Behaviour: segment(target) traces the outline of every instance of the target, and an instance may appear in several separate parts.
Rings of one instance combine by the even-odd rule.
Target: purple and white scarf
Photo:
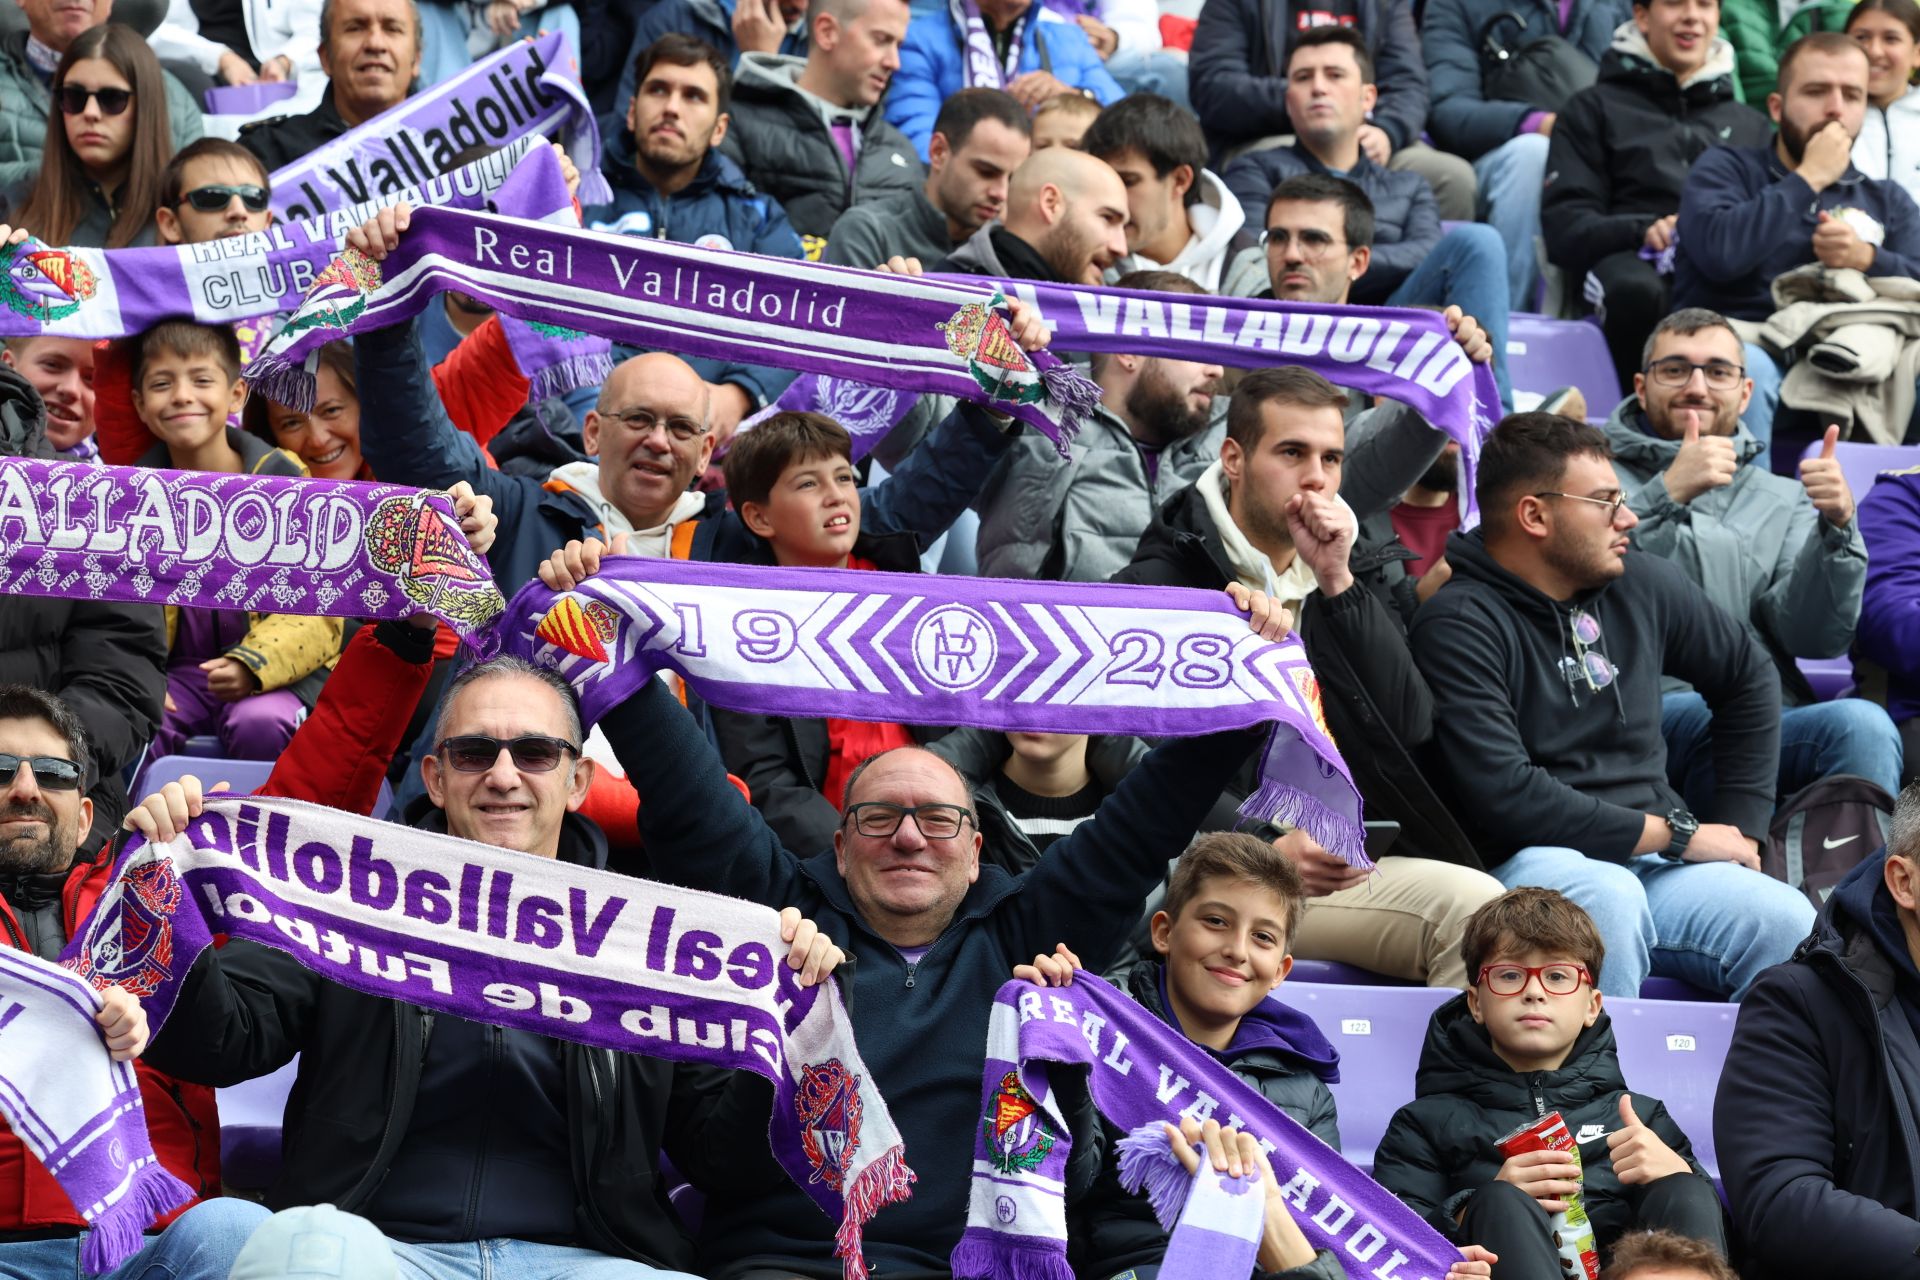
[[[799,988],[773,910],[702,891],[679,888],[383,822],[289,799],[213,799],[184,833],[162,847],[131,840],[116,866],[114,880],[60,962],[96,985],[118,984],[140,996],[156,1034],[167,1019],[196,957],[220,932],[281,950],[313,972],[350,989],[477,1021],[604,1048],[757,1073],[776,1086],[769,1141],[784,1169],[838,1225],[836,1250],[848,1280],[863,1278],[862,1229],[878,1209],[911,1195],[902,1140],[859,1055],[837,984]]]
[[[962,284],[892,276],[443,209],[419,211],[397,249],[380,264],[349,250],[323,272],[299,310],[245,373],[248,383],[278,402],[303,409],[312,403],[311,363],[325,341],[410,319],[440,290],[457,289],[512,317],[570,332],[583,331],[638,347],[815,372],[914,391],[960,396],[998,406],[1047,433],[1063,449],[1099,396],[1097,386],[1045,351],[1028,354],[1012,337],[998,292]]]
[[[1118,1177],[1125,1190],[1146,1195],[1158,1221],[1171,1235],[1158,1272],[1158,1280],[1215,1280],[1252,1273],[1264,1227],[1264,1204],[1257,1172],[1239,1180],[1211,1168],[1204,1143],[1193,1144],[1202,1163],[1190,1176],[1174,1154],[1163,1123],[1148,1123],[1122,1137],[1117,1145]]]
[[[1305,830],[1325,848],[1356,866],[1366,866],[1360,799],[1320,714],[1318,686],[1297,636],[1272,644],[1254,634],[1223,593],[1184,589],[958,578],[829,569],[787,569],[609,556],[597,575],[562,595],[532,581],[511,601],[498,634],[505,650],[553,668],[575,685],[587,720],[597,720],[660,670],[674,671],[700,697],[721,708],[765,714],[1068,733],[1186,736],[1274,723],[1261,760],[1259,785],[1241,812]]]
[[[1008,280],[1000,288],[1036,310],[1052,332],[1051,348],[1062,352],[1138,355],[1250,368],[1295,364],[1320,374],[1336,385],[1405,403],[1460,444],[1461,498],[1466,525],[1477,523],[1473,479],[1481,445],[1502,413],[1491,366],[1473,364],[1452,338],[1441,315],[1421,309],[1295,303]],[[817,411],[835,417],[850,433],[856,459],[872,449],[913,407],[914,400],[873,385],[816,374],[795,379],[774,405],[746,420],[743,430],[779,410]]]
[[[0,1109],[12,1130],[63,1188],[90,1229],[82,1249],[83,1266],[95,1273],[113,1268],[143,1247],[143,1234],[156,1217],[193,1199],[193,1191],[160,1164],[151,1149],[138,1081],[132,1063],[113,1061],[94,1018],[102,1006],[94,986],[53,963],[11,948],[0,948]]]
[[[0,458],[0,596],[31,595],[185,605],[279,613],[366,618],[395,618],[434,613],[471,641],[493,622],[503,603],[487,563],[470,549],[446,494],[377,483],[192,472]]]
[[[1268,1156],[1297,1223],[1314,1248],[1331,1250],[1351,1274],[1387,1280],[1442,1280],[1459,1253],[1424,1220],[1184,1036],[1104,981],[1083,971],[1067,987],[1042,989],[1016,980],[1000,988],[990,1019],[968,1225],[950,1260],[955,1280],[1072,1280],[1066,1256],[1064,1184],[1072,1137],[1049,1084],[1054,1063],[1084,1072],[1095,1107],[1113,1126],[1132,1134],[1149,1125],[1213,1118],[1254,1135]],[[1166,1201],[1168,1173],[1146,1176],[1150,1197],[1157,1182]],[[1216,1280],[1247,1275],[1247,1266],[1209,1271]]]
[[[1037,19],[1037,6],[1031,7],[1015,19],[1007,35],[1009,51],[1003,60],[996,51],[994,35],[987,27],[976,0],[949,0],[949,10],[954,23],[963,37],[965,87],[1001,89],[1017,77],[1026,24]]]
[[[556,32],[516,42],[477,61],[457,75],[407,99],[272,174],[272,206],[279,220],[304,218],[389,199],[450,171],[455,155],[477,145],[498,148],[536,135],[557,134],[580,172],[582,201],[594,205],[611,200],[611,191],[599,169],[600,149],[597,119],[581,88],[573,54],[564,36]]]

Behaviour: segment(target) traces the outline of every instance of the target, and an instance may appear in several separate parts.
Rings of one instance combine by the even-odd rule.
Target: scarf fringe
[[[580,387],[595,386],[605,382],[615,368],[610,353],[601,351],[570,355],[530,373],[530,402],[562,396]]]
[[[1172,1150],[1170,1141],[1162,1124],[1150,1123],[1130,1131],[1117,1143],[1118,1175],[1121,1185],[1129,1192],[1138,1193],[1144,1188],[1151,1207],[1162,1228],[1171,1232],[1177,1222],[1191,1192],[1192,1179]],[[1204,1145],[1195,1145],[1205,1160]]]
[[[289,360],[282,356],[262,351],[246,369],[243,376],[250,393],[260,395],[273,402],[304,413],[312,412],[316,396],[316,379],[303,361]]]
[[[1070,457],[1070,443],[1077,437],[1086,416],[1092,413],[1101,401],[1103,392],[1100,385],[1080,373],[1074,366],[1063,361],[1055,366],[1042,369],[1041,376],[1049,399],[1060,408],[1059,434],[1052,437],[1057,451],[1064,460]]]
[[[1020,1237],[969,1226],[949,1258],[949,1268],[954,1280],[1075,1280],[1074,1273],[1067,1260],[1064,1242],[1050,1238]]]
[[[194,1199],[193,1190],[158,1163],[156,1158],[135,1171],[126,1195],[89,1224],[90,1228],[82,1248],[82,1266],[91,1275],[113,1270],[144,1247],[146,1228],[158,1217]]]
[[[882,1207],[908,1199],[917,1175],[904,1163],[904,1144],[896,1144],[869,1163],[846,1187],[843,1194],[842,1221],[835,1238],[835,1255],[843,1261],[843,1280],[867,1280],[868,1268],[863,1253],[863,1228]]]
[[[1329,852],[1358,868],[1371,869],[1373,865],[1365,850],[1364,827],[1341,819],[1315,797],[1302,790],[1268,778],[1242,804],[1238,812],[1246,818],[1304,830]]]

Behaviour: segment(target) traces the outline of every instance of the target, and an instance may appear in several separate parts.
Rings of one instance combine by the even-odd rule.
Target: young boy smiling
[[[1605,954],[1592,918],[1557,891],[1519,887],[1482,906],[1467,922],[1461,950],[1472,987],[1434,1012],[1416,1076],[1416,1100],[1394,1115],[1376,1153],[1373,1177],[1452,1239],[1480,1244],[1499,1256],[1494,1280],[1558,1280],[1562,1272],[1549,1221],[1578,1192],[1603,1257],[1628,1230],[1664,1230],[1706,1242],[1725,1253],[1725,1234],[1715,1189],[1691,1157],[1690,1143],[1657,1100],[1627,1091],[1597,984]],[[1504,1158],[1496,1145],[1515,1130],[1557,1110],[1580,1148],[1578,1166],[1563,1152],[1537,1151]]]

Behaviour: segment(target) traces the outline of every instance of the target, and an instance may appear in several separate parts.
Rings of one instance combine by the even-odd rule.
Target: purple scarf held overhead
[[[383,822],[288,799],[213,798],[182,835],[163,847],[129,842],[107,891],[60,962],[97,985],[119,984],[139,996],[158,1035],[197,956],[219,932],[280,950],[317,975],[355,991],[465,1018],[603,1048],[756,1073],[775,1085],[768,1142],[784,1169],[832,1220],[846,1280],[867,1275],[860,1245],[865,1225],[883,1206],[908,1198],[914,1177],[884,1100],[861,1061],[837,984],[801,988],[785,962],[777,912],[756,905]],[[10,1078],[0,1029],[0,1087]]]
[[[1127,354],[1248,368],[1295,365],[1317,372],[1336,385],[1405,403],[1460,445],[1461,501],[1468,526],[1477,521],[1473,477],[1482,442],[1502,413],[1491,367],[1470,362],[1437,313],[1418,309],[1309,304],[1008,280],[1000,288],[1038,310],[1052,333],[1050,349],[1072,353]],[[834,416],[852,435],[856,459],[872,449],[912,409],[913,399],[852,381],[817,375],[797,378],[771,408],[749,420],[748,425],[778,410],[815,411]]]
[[[638,347],[815,372],[913,391],[964,397],[1000,407],[1047,434],[1062,451],[1098,397],[1098,387],[1047,352],[1025,353],[1012,337],[998,294],[976,287],[872,273],[439,209],[423,209],[395,250],[380,264],[349,250],[334,261],[278,336],[246,370],[247,382],[279,403],[302,409],[312,404],[314,354],[325,341],[409,320],[439,291],[456,288],[508,315],[563,331],[590,333]]]
[[[397,618],[432,612],[472,641],[492,623],[503,605],[487,564],[470,549],[446,494],[373,483],[113,467],[0,457],[0,594],[189,605],[235,610],[362,618]]]
[[[1000,988],[990,1020],[968,1225],[950,1260],[955,1280],[1072,1280],[1066,1257],[1064,1183],[1072,1137],[1050,1089],[1055,1064],[1084,1072],[1095,1107],[1112,1125],[1131,1134],[1157,1124],[1212,1118],[1255,1135],[1266,1152],[1295,1220],[1314,1248],[1331,1250],[1351,1275],[1388,1280],[1442,1280],[1459,1253],[1425,1221],[1199,1047],[1104,981],[1082,971],[1069,987],[1044,989],[1016,980]],[[1164,1167],[1146,1174],[1147,1191],[1161,1213],[1178,1192]],[[1245,1268],[1211,1272],[1217,1280],[1240,1280]],[[1188,1263],[1170,1251],[1167,1259],[1185,1271]]]
[[[1367,867],[1359,796],[1320,715],[1318,687],[1297,636],[1276,644],[1259,639],[1222,593],[1170,588],[951,578],[846,570],[773,568],[610,556],[595,576],[563,595],[532,581],[510,602],[498,634],[506,651],[551,667],[573,683],[588,721],[599,719],[660,670],[671,670],[711,704],[742,712],[1065,733],[1188,736],[1272,723],[1256,789],[1241,812],[1306,830],[1322,846],[1356,866]]]
[[[610,201],[612,193],[599,169],[600,147],[597,121],[581,87],[574,55],[563,34],[549,33],[517,42],[477,61],[454,77],[410,97],[272,174],[273,207],[279,219],[307,217],[389,197],[448,172],[457,153],[476,147],[498,148],[531,136],[557,133],[581,174],[581,197],[587,205]]]

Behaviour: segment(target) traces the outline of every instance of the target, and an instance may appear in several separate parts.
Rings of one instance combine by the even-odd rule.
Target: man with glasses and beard
[[[1856,697],[1819,702],[1793,660],[1844,656],[1852,646],[1865,586],[1868,553],[1855,516],[1854,500],[1833,451],[1839,428],[1829,427],[1820,457],[1802,461],[1798,481],[1768,471],[1762,446],[1739,421],[1752,387],[1741,366],[1743,344],[1724,317],[1702,308],[1666,316],[1648,339],[1634,394],[1617,408],[1605,428],[1637,524],[1631,536],[1635,547],[1672,561],[1773,657],[1784,690],[1778,794],[1787,797],[1813,781],[1836,774],[1862,775],[1897,795],[1903,755],[1899,735],[1883,706]],[[1693,809],[1705,809],[1713,789],[1708,710],[1698,694],[1670,683],[1664,699],[1668,775]]]
[[[1801,892],[1760,872],[1759,849],[1773,814],[1780,739],[1779,679],[1761,647],[1677,568],[1655,555],[1629,553],[1636,516],[1600,430],[1554,415],[1526,412],[1505,418],[1483,446],[1476,483],[1483,524],[1447,543],[1452,577],[1416,615],[1410,635],[1413,654],[1433,696],[1436,756],[1453,783],[1452,805],[1503,884],[1557,888],[1591,914],[1607,947],[1603,994],[1631,998],[1651,971],[1739,1000],[1762,969],[1785,960],[1813,924],[1814,910]],[[1662,676],[1692,684],[1711,713],[1712,792],[1697,816],[1667,776],[1662,729]]]
[[[1103,582],[1126,565],[1162,501],[1199,476],[1216,459],[1226,427],[1213,410],[1222,368],[1201,362],[1152,357],[1095,354],[1090,368],[1104,395],[1076,438],[1072,459],[1063,465],[1049,441],[1030,434],[1019,439],[980,500],[981,526],[978,542],[980,572],[989,577]],[[1118,288],[1203,295],[1208,291],[1172,271],[1139,271],[1120,278]]]

